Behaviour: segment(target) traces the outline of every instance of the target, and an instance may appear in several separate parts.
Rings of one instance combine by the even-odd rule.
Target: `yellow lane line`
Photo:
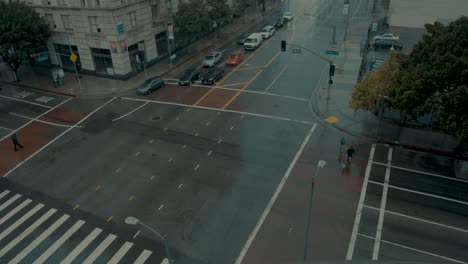
[[[133,194],[131,197],[130,196],[128,200],[130,201],[133,200],[134,196]]]
[[[100,185],[98,186],[97,186],[95,190],[98,191],[100,189],[101,189],[102,186]]]
[[[182,147],[184,150],[187,146],[188,145],[183,145]]]
[[[140,153],[141,152],[137,152],[136,151],[135,156],[138,156]]]
[[[241,67],[255,55],[266,46],[267,46],[267,44],[271,42],[273,38],[270,38],[269,40],[265,42],[262,46],[259,47],[250,55],[242,62],[237,66],[221,80],[218,84],[219,87],[225,80],[226,80],[235,72]],[[216,87],[213,87],[207,92],[198,100],[194,103],[194,106],[196,106],[200,104],[207,96],[213,92]]]
[[[150,180],[152,180],[156,177],[154,175],[150,177]]]
[[[261,70],[246,83],[234,96],[230,98],[222,108],[223,110],[225,109],[249,86],[264,70],[265,69],[279,56],[281,52],[280,51],[275,54],[275,55],[268,63],[264,65],[263,69]]]
[[[110,222],[112,220],[113,216],[110,216],[107,220],[107,222]]]
[[[119,173],[121,170],[121,168],[119,168],[114,172]]]
[[[77,210],[75,209],[79,208],[79,204],[78,204],[74,206],[73,210]]]
[[[256,66],[250,66],[252,67],[248,67],[237,69],[237,71],[240,71],[252,69],[257,69],[262,67]]]

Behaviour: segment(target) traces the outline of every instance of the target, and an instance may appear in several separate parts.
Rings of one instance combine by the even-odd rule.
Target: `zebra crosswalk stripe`
[[[41,264],[47,260],[55,251],[73,235],[85,222],[86,221],[80,220],[79,220],[64,234],[56,241],[38,258],[32,263],[35,264]]]
[[[17,194],[15,195],[7,201],[0,206],[0,212],[10,205],[12,203],[18,199],[18,198],[22,196],[19,194]]]
[[[102,241],[99,245],[88,257],[83,263],[86,264],[92,264],[101,254],[111,243],[115,240],[116,236],[112,234],[109,234],[104,241]]]
[[[53,232],[65,222],[70,216],[68,215],[62,215],[62,217],[61,217],[48,228],[31,243],[25,248],[13,259],[8,263],[10,264],[17,264],[33,250],[42,242]]]
[[[20,225],[28,219],[34,214],[41,209],[44,205],[43,204],[39,204],[34,207],[34,208],[24,215],[18,220],[10,226],[0,234],[0,241],[2,240],[9,234],[14,230]]]
[[[4,190],[0,195],[0,199],[1,199],[9,193],[11,192],[8,190]]]
[[[29,204],[32,200],[28,199],[24,201],[3,217],[0,220],[0,225],[1,225],[10,218],[22,209]]]
[[[114,255],[108,262],[108,264],[111,264],[118,263],[128,251],[133,245],[133,243],[126,241],[124,244]]]
[[[82,240],[80,244],[63,260],[62,260],[61,264],[68,264],[72,262],[91,242],[102,232],[102,230],[98,228],[96,228],[83,240]]]
[[[152,253],[151,251],[145,249],[139,256],[135,261],[134,264],[143,264],[149,257]]]

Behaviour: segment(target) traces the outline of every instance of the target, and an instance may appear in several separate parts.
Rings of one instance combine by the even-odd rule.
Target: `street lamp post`
[[[76,76],[76,77],[80,91],[81,94],[83,92],[80,80],[79,75],[76,64],[76,60],[75,62],[72,61],[73,63]],[[67,42],[69,49],[70,55],[73,54],[72,48],[71,47],[71,43],[69,39],[68,33],[72,31],[70,29],[66,29],[67,33],[65,33],[67,41]]]
[[[132,226],[140,225],[148,229],[149,230],[159,238],[163,241],[165,247],[166,255],[169,261],[170,264],[171,262],[172,264],[173,260],[171,257],[169,243],[166,235],[162,235],[154,229],[151,227],[147,225],[138,219],[134,217],[128,217],[125,219],[125,223],[129,225],[134,225]]]
[[[314,185],[315,178],[317,177],[319,170],[319,169],[324,167],[326,163],[324,160],[320,160],[317,165],[317,168],[314,177],[312,177],[309,196],[309,201],[307,213],[306,228],[305,239],[304,243],[303,260],[305,262],[307,258],[307,254],[309,238],[310,223],[310,219],[312,206],[313,195]]]

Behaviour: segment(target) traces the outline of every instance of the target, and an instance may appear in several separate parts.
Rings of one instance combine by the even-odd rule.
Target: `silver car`
[[[213,51],[204,58],[202,65],[206,67],[212,67],[216,64],[220,62],[222,58],[222,53],[218,51]]]
[[[160,88],[164,85],[164,81],[161,77],[157,76],[148,79],[137,88],[137,93],[140,95],[145,95],[150,93]]]

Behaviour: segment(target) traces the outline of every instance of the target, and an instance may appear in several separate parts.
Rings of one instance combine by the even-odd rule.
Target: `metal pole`
[[[151,227],[140,221],[138,221],[138,225],[139,224],[148,229],[152,232],[162,240],[164,244],[167,257],[170,263],[174,262],[173,261],[172,256],[171,258],[169,243],[167,239],[167,235],[163,236],[161,234]]]
[[[74,63],[73,61],[76,77],[80,91],[80,93],[82,93],[82,89],[80,80],[76,64],[76,60]],[[71,43],[69,39],[69,37],[68,35],[66,36],[69,47],[70,56],[73,52],[72,53]]]
[[[310,225],[310,221],[312,205],[313,197],[314,184],[314,180],[317,176],[320,168],[319,165],[316,170],[315,176],[312,179],[310,188],[309,201],[307,214],[306,227],[305,239],[304,243],[303,260],[305,262],[307,258],[307,252],[309,240]]]
[[[336,25],[334,25],[333,28],[332,42],[335,43],[336,43]]]
[[[379,117],[378,122],[376,130],[376,135],[374,136],[378,137],[378,134],[381,121],[382,113],[383,104],[383,100],[381,98],[380,103]]]

